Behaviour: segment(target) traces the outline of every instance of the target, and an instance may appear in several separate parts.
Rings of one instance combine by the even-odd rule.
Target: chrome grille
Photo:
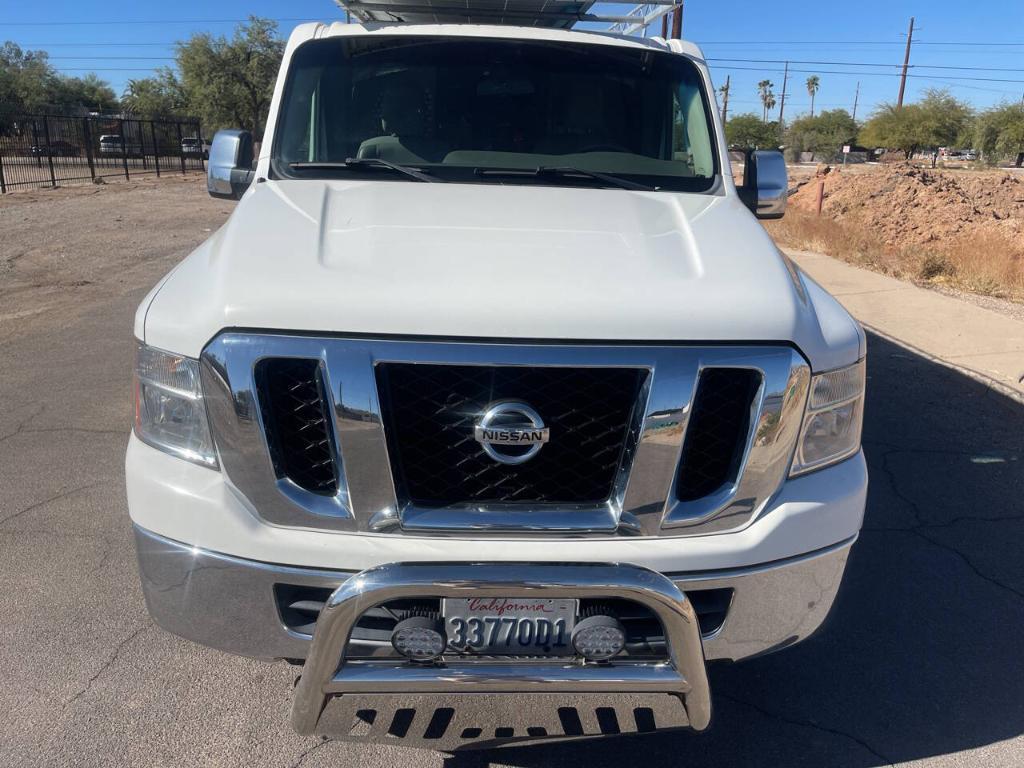
[[[444,505],[468,502],[593,503],[610,499],[629,433],[631,417],[644,371],[638,369],[427,365],[391,363],[377,365],[377,380],[392,466],[400,496],[420,505]],[[488,457],[473,437],[473,426],[490,403],[508,399],[524,400],[539,413],[554,437],[532,460],[520,465],[501,464]]]
[[[680,462],[676,496],[682,501],[692,501],[707,496],[736,479],[749,432],[753,402],[761,382],[761,373],[748,369],[710,368],[701,372]]]
[[[639,535],[696,535],[744,528],[785,481],[804,410],[811,371],[799,353],[786,346],[704,346],[487,343],[384,340],[226,332],[215,338],[201,354],[204,394],[223,470],[261,518],[277,526],[435,536],[472,534]],[[524,467],[537,466],[536,477],[485,463],[467,427],[474,411],[499,395],[526,400],[543,409],[552,429],[549,442]],[[397,370],[407,377],[400,389],[390,380]],[[480,480],[467,474],[473,464],[483,472]]]
[[[325,403],[318,360],[309,360],[285,358],[262,360],[255,369],[262,417],[271,458],[279,477],[287,477],[298,486],[313,493],[332,496],[337,493],[338,483],[329,417]]]

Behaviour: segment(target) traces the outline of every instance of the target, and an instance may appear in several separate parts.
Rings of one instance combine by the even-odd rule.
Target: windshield
[[[350,158],[375,159],[417,168],[440,180],[480,183],[579,184],[605,186],[612,175],[658,189],[700,192],[711,187],[718,168],[704,91],[697,68],[683,56],[617,46],[492,39],[377,35],[312,41],[297,48],[290,66],[272,154],[272,173],[276,178],[358,176],[399,181],[413,180],[378,163],[343,164]],[[605,175],[605,179],[583,174],[500,174],[500,170],[535,170],[539,168],[572,169]]]

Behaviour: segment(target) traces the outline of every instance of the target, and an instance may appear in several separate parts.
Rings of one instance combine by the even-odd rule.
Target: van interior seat
[[[422,91],[408,84],[404,84],[383,93],[380,106],[380,128],[382,135],[367,139],[361,143],[357,151],[357,158],[378,158],[399,164],[432,163],[440,162],[449,149],[443,142],[429,135],[425,95]]]

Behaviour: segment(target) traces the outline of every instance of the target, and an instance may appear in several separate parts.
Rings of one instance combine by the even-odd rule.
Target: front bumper
[[[483,694],[536,695],[635,694],[674,699],[685,714],[685,724],[700,731],[710,724],[711,702],[696,614],[688,598],[666,577],[636,566],[588,564],[538,565],[505,563],[493,564],[390,564],[366,571],[346,582],[331,595],[319,617],[310,653],[297,686],[292,712],[292,725],[299,733],[348,738],[361,711],[366,712],[365,696],[396,695],[404,707],[407,694],[476,695]],[[448,598],[520,595],[553,598],[622,597],[644,606],[657,616],[665,630],[668,652],[667,660],[656,662],[582,664],[561,660],[485,660],[446,657],[443,663],[428,665],[389,660],[349,661],[344,650],[355,623],[365,610],[391,600],[426,595]],[[430,739],[428,732],[440,709],[449,709],[453,719],[456,707],[435,707],[429,722],[422,722],[416,732],[438,749],[478,746],[479,736],[462,736],[465,731],[447,721]],[[516,740],[516,728],[500,725],[493,730],[495,739]],[[554,738],[586,734],[531,734],[528,725],[518,733],[521,738]],[[462,702],[458,711],[467,712],[475,708]],[[352,711],[349,700],[355,699],[361,709]],[[550,709],[551,701],[543,701],[538,707]],[[388,727],[393,730],[397,712]]]
[[[135,526],[135,539],[143,588],[150,613],[164,629],[195,642],[239,655],[267,659],[306,659],[310,654],[312,636],[290,630],[282,618],[275,595],[275,584],[336,589],[355,574],[351,572],[282,566],[238,558],[176,542]],[[854,537],[808,554],[741,569],[664,574],[683,594],[708,590],[732,589],[732,596],[724,622],[702,637],[705,658],[738,660],[787,647],[809,636],[818,628],[832,607]]]
[[[169,540],[135,526],[135,537],[144,592],[151,616],[168,631],[214,648],[254,657],[306,659],[293,703],[292,722],[298,732],[356,741],[384,741],[445,751],[687,727],[703,731],[712,716],[705,660],[746,658],[792,645],[814,632],[826,617],[835,598],[854,538],[800,557],[735,571],[663,575],[632,564],[419,563],[382,565],[357,574],[274,565],[214,553]],[[411,597],[497,597],[532,594],[539,597],[624,598],[647,608],[662,622],[667,652],[665,660],[582,664],[560,660],[478,660],[446,657],[442,666],[420,665],[383,658],[346,659],[355,622],[367,610],[387,601]],[[331,589],[310,636],[286,626],[276,596],[279,586]],[[708,590],[732,590],[725,620],[703,635],[692,597]]]

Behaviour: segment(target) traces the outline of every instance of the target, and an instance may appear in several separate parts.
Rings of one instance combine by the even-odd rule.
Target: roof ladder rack
[[[624,19],[611,24],[607,31],[626,35],[645,34],[646,30],[650,24],[671,13],[678,7],[682,5],[682,0],[668,4],[660,2],[651,2],[638,5],[629,11]]]
[[[634,8],[626,15],[607,15],[590,13],[597,0],[335,0],[336,4],[362,22],[452,23],[499,24],[540,27],[570,28],[578,22],[612,23],[611,31],[634,34],[653,21],[681,4],[681,0],[657,0]]]

